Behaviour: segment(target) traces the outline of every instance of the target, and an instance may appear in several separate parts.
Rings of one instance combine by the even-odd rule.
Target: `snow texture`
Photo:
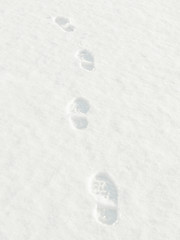
[[[0,181],[0,240],[85,240],[180,240],[180,60],[180,1],[176,0],[100,0],[96,1],[78,0],[0,0]]]

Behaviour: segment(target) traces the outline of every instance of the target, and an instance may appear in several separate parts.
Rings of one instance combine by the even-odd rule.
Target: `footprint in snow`
[[[71,124],[72,128],[77,129],[83,129],[87,128],[88,124],[88,122],[86,118],[87,117],[77,115],[73,115],[72,116],[71,115],[69,119],[70,123],[70,126]]]
[[[91,178],[90,185],[90,189],[89,189],[91,194],[94,198],[96,202],[96,207],[94,212],[94,216],[97,221],[102,224],[110,225],[114,224],[117,220],[118,216],[118,194],[117,189],[113,181],[107,173],[101,172],[100,172]]]
[[[90,108],[90,104],[89,103],[85,98],[79,97],[74,99],[68,104],[67,109],[67,113],[69,117],[69,121],[72,128],[77,129],[82,129],[80,130],[87,128],[88,124],[87,117],[86,119],[86,114],[87,114]]]
[[[80,66],[84,69],[88,71],[92,71],[94,68],[94,59],[93,55],[87,50],[86,49],[79,51],[77,54],[77,56],[80,62]]]
[[[75,28],[71,23],[70,25],[70,21],[69,19],[64,17],[59,17],[59,16],[55,18],[54,21],[60,28],[67,32],[71,32],[75,30]]]
[[[89,103],[85,98],[80,97],[73,99],[70,103],[69,105],[68,103],[67,112],[70,113],[81,113],[85,114],[89,111],[90,107]]]

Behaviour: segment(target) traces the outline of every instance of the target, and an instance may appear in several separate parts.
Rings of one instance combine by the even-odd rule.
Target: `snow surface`
[[[180,240],[180,234],[180,74],[180,0],[96,0],[91,1],[83,0],[0,0],[0,240],[86,240]]]

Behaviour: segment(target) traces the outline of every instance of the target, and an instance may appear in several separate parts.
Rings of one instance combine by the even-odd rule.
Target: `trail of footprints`
[[[96,206],[94,212],[94,216],[97,221],[102,224],[111,225],[115,223],[116,223],[118,216],[118,194],[117,189],[113,181],[110,176],[106,173],[104,172],[100,172],[95,175],[90,179],[89,190],[96,202]]]
[[[93,55],[87,50],[85,49],[78,51],[76,55],[79,61],[79,64],[81,68],[88,71],[92,71],[95,68],[94,59]],[[58,16],[54,18],[55,25],[56,23],[63,31],[68,32],[72,32],[76,29],[75,28],[71,23],[69,19],[64,17]]]
[[[86,116],[90,108],[89,102],[85,99],[81,97],[73,99],[69,104],[68,103],[67,110],[68,116],[70,124],[72,127],[72,128],[81,130],[87,128],[88,124],[88,121]]]
[[[94,217],[99,223],[107,225],[112,225],[117,222],[118,216],[118,194],[117,189],[115,184],[111,178],[106,172],[101,172],[91,177],[89,184],[89,190],[96,203],[94,211]],[[70,124],[72,128],[81,130],[86,129],[88,125],[87,114],[90,108],[90,103],[84,98],[80,97],[74,99],[68,104],[67,108],[67,112]],[[87,49],[82,49],[84,50],[79,50],[76,54],[77,59],[79,60],[79,64],[82,69],[87,71],[91,71],[95,68],[94,57]],[[68,18],[58,16],[58,17],[54,18],[54,22],[65,32],[73,32],[75,29]]]

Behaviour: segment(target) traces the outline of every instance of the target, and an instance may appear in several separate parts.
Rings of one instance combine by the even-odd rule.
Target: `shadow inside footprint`
[[[108,174],[103,172],[100,172],[93,176],[90,183],[90,191],[94,198],[95,198],[97,206],[96,205],[95,213],[95,217],[99,222],[110,225],[115,223],[117,221],[118,211],[118,194],[117,189],[114,183]]]
[[[55,23],[65,31],[68,32],[74,31],[75,27],[72,25],[70,23],[69,19],[64,17],[56,17],[54,20]]]
[[[62,27],[63,26],[65,26],[68,22],[69,24],[69,19],[64,17],[57,17],[56,16],[55,21],[58,25]]]
[[[114,224],[117,220],[117,210],[116,208],[112,208],[107,206],[99,205],[99,203],[96,207],[95,212],[94,212],[96,220],[101,223],[105,224],[110,225]]]
[[[85,114],[89,111],[90,107],[89,102],[85,99],[81,97],[77,98],[75,98],[68,106],[68,113],[81,113]]]
[[[82,61],[93,62],[94,61],[94,57],[92,55],[88,50],[84,49],[85,50],[80,51],[78,55],[79,57]]]
[[[117,204],[118,195],[116,186],[115,185],[112,180],[107,173],[102,172],[97,174],[96,175],[93,179],[91,183],[91,193],[93,194],[97,201],[99,201],[105,204],[112,205],[112,206]]]
[[[89,62],[81,62],[81,67],[89,71],[91,71],[95,68],[94,67],[93,63]]]
[[[86,70],[91,71],[94,69],[94,59],[93,55],[87,50],[85,49],[80,51],[79,50],[77,57],[78,55],[78,59],[79,57],[81,67]]]
[[[88,124],[88,122],[86,118],[87,117],[72,115],[74,116],[72,116],[69,118],[71,126],[75,129],[83,129],[87,128]]]

